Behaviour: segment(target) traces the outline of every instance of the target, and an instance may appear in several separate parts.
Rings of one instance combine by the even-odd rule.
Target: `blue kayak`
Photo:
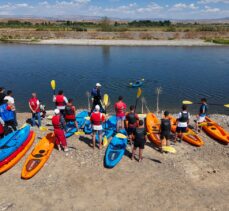
[[[114,136],[107,148],[105,155],[105,167],[110,168],[112,168],[118,164],[122,158],[125,152],[127,144],[127,134],[125,130],[121,131]]]
[[[144,79],[140,80],[138,80],[134,82],[132,82],[128,85],[131,87],[141,87],[143,85],[144,81]]]
[[[15,131],[10,134],[6,136],[2,139],[1,138],[0,143],[4,143],[5,144],[1,144],[0,149],[0,161],[4,160],[5,158],[9,156],[15,151],[25,142],[29,135],[30,131],[30,126],[25,126],[25,127],[19,130]]]
[[[77,114],[76,116],[76,120],[78,124],[78,127],[81,128],[83,127],[86,121],[85,117],[89,116],[88,115],[88,111],[84,110],[86,111],[83,111]],[[67,126],[67,131],[65,135],[66,137],[67,138],[73,135],[74,135],[75,132],[77,132],[77,128],[75,126],[74,122],[69,122],[68,124],[67,122],[66,128]]]

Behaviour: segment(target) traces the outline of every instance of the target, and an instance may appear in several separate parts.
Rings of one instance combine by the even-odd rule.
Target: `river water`
[[[154,111],[156,108],[156,99],[155,88],[162,87],[162,93],[160,96],[160,109],[175,112],[180,110],[182,100],[199,101],[200,98],[205,97],[212,103],[220,103],[224,104],[229,103],[229,47],[148,47],[82,46],[29,45],[11,44],[0,44],[0,86],[3,86],[14,91],[18,111],[28,111],[28,99],[32,91],[36,91],[41,101],[46,105],[47,109],[51,109],[54,107],[52,101],[52,91],[50,87],[50,80],[55,79],[57,84],[57,89],[63,89],[67,98],[74,98],[78,108],[87,108],[87,99],[86,92],[91,90],[97,81],[102,84],[102,93],[108,93],[111,99],[110,111],[113,109],[113,105],[119,95],[123,96],[126,103],[129,105],[135,103],[136,89],[128,87],[129,82],[133,80],[144,78],[145,82],[142,88],[144,97],[150,110]],[[222,113],[229,114],[229,110],[221,106],[210,106],[209,113]],[[190,106],[189,109],[195,114],[198,110],[198,106]]]

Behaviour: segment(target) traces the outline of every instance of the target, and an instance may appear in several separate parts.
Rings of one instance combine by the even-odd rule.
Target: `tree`
[[[103,17],[101,20],[99,26],[100,24],[101,30],[102,31],[111,31],[112,30],[111,23],[110,19],[107,17]]]

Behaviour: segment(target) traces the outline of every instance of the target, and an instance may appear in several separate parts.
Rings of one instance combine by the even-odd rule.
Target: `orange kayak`
[[[146,125],[147,133],[149,133],[148,137],[150,141],[157,145],[157,146],[161,146],[160,133],[159,135],[160,127],[160,121],[156,116],[156,115],[152,113],[148,113],[146,117]]]
[[[26,153],[29,150],[33,143],[35,139],[35,134],[32,130],[24,143],[19,147],[17,151],[7,158],[5,159],[3,164],[0,168],[0,174],[8,170],[18,163],[20,160]]]
[[[204,145],[204,144],[203,140],[192,130],[193,129],[187,128],[187,132],[185,133],[183,133],[183,140],[195,146],[201,147],[200,146]],[[176,131],[177,126],[176,123],[176,118],[175,118],[172,116],[170,116],[171,122],[171,130],[174,134]],[[181,138],[181,136],[178,137]]]
[[[229,143],[229,133],[223,128],[215,122],[208,117],[207,118],[206,116],[205,121],[203,124],[206,122],[207,124],[203,126],[202,127],[205,132],[210,136],[215,139],[224,143],[227,144]]]
[[[22,171],[21,177],[24,179],[28,179],[34,176],[44,165],[48,159],[53,150],[55,141],[55,137],[53,133],[50,133],[48,134],[40,140],[40,141],[35,147],[31,153],[26,160],[24,165]]]

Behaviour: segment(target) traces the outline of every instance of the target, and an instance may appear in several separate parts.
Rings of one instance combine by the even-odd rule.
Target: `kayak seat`
[[[46,155],[48,153],[50,145],[49,146],[49,142],[46,142],[46,143],[41,146],[42,147],[37,147],[37,149],[35,148],[32,153],[32,154],[34,157],[38,155],[36,154],[40,154],[42,156]]]

